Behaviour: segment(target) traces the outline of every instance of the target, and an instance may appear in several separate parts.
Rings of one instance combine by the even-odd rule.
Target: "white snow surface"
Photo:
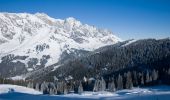
[[[0,84],[0,94],[8,93],[13,92],[23,93],[28,94],[35,94],[33,95],[38,94],[42,94],[42,93],[33,89],[28,88],[26,87],[14,85],[6,84]],[[12,91],[11,92],[11,90],[12,90]]]
[[[43,13],[30,14],[28,13],[7,13],[5,12],[0,14],[0,58],[4,56],[9,54],[13,54],[21,56],[27,56],[29,57],[25,60],[17,60],[13,62],[17,62],[18,61],[27,64],[28,60],[31,58],[36,58],[41,59],[43,55],[50,55],[50,59],[48,59],[46,66],[48,66],[52,64],[57,63],[60,57],[60,56],[64,50],[68,50],[72,48],[86,50],[90,51],[106,45],[108,45],[116,43],[121,40],[121,39],[114,35],[111,31],[104,29],[100,29],[90,25],[84,24],[74,18],[70,17],[63,20],[62,19],[58,19],[52,18],[49,16]],[[37,46],[42,46],[40,47],[44,50],[36,50]],[[29,69],[28,69],[28,71],[33,71]]]
[[[17,80],[25,80],[25,76],[22,75],[18,76],[11,77],[8,79]]]
[[[128,89],[118,91],[114,92],[105,92],[107,91],[101,92],[85,92],[81,94],[73,94],[75,93],[64,95],[42,95],[42,93],[25,87],[13,85],[8,85],[0,84],[0,100],[57,100],[55,99],[60,100],[97,100],[169,100],[170,96],[170,86],[166,86],[164,85],[160,86],[156,86],[141,88],[134,88],[130,90]],[[14,91],[12,92],[9,90],[13,89]]]
[[[127,43],[123,45],[123,47],[126,46],[130,45],[132,43],[136,42],[138,40],[133,39],[131,40]]]

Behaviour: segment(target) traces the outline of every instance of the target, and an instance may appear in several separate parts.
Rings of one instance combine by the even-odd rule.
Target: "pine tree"
[[[49,94],[54,95],[52,94],[56,94],[56,88],[54,83],[52,82],[51,81],[48,85],[49,90]]]
[[[138,80],[136,71],[134,71],[133,74],[133,80],[134,86],[138,86]]]
[[[141,79],[141,84],[143,87],[144,83],[144,79],[143,74],[142,72]]]
[[[121,75],[119,74],[117,81],[117,90],[119,90],[123,89],[123,79]]]
[[[54,89],[50,88],[49,93],[50,95],[54,95],[55,94]]]
[[[64,89],[64,94],[68,94],[68,90],[67,85],[65,82]]]
[[[158,72],[154,69],[152,72],[152,77],[153,81],[156,81],[158,78]]]
[[[101,91],[105,91],[106,87],[106,83],[104,79],[103,78],[102,76],[101,83]]]
[[[64,92],[64,90],[65,82],[63,81],[59,82],[57,84],[57,90],[58,94],[63,94]]]
[[[112,81],[108,83],[108,90],[112,92],[116,91],[114,80],[114,77]]]
[[[43,82],[41,85],[40,91],[44,93],[42,94],[48,94],[49,91],[48,86],[46,82]]]
[[[99,80],[95,80],[95,82],[93,90],[95,92],[99,91]]]
[[[54,82],[55,84],[58,80],[59,79],[55,76],[53,76]]]
[[[38,83],[36,83],[35,89],[39,91],[40,91],[40,84]]]
[[[81,81],[78,88],[78,94],[82,94],[83,92],[83,87]]]
[[[131,89],[133,86],[133,84],[131,74],[129,71],[126,75],[126,87],[127,89]]]
[[[34,88],[33,82],[29,82],[27,86],[29,88]]]
[[[152,76],[149,77],[149,82],[152,82]]]
[[[149,83],[150,82],[150,78],[149,73],[147,70],[146,77],[146,83]]]

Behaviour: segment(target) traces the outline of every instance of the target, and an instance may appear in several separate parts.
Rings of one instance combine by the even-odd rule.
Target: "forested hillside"
[[[73,91],[77,93],[82,93],[82,91],[106,91],[104,90],[110,91],[114,91],[124,89],[131,89],[132,87],[143,86],[148,86],[160,84],[170,84],[170,39],[169,38],[165,39],[158,40],[154,39],[147,39],[135,41],[131,40],[126,41],[117,43],[117,44],[104,47],[98,49],[78,58],[73,59],[69,61],[65,62],[60,66],[51,72],[45,71],[33,76],[26,79],[29,87],[42,91],[46,94],[46,93],[55,94],[66,94]]]
[[[94,83],[93,85],[98,84],[102,84],[103,79],[106,83],[106,87],[112,87],[112,91],[117,89],[117,90],[125,88],[130,88],[134,86],[142,86],[160,84],[169,84],[170,82],[170,81],[168,81],[170,74],[170,40],[168,39],[154,40],[156,39],[147,39],[143,40],[139,40],[135,42],[131,43],[129,43],[131,40],[100,48],[88,54],[87,56],[76,59],[73,60],[65,64],[64,64],[54,71],[44,76],[37,78],[40,80],[53,81],[54,77],[54,75],[57,79],[62,80],[67,80],[70,76],[71,78],[70,80],[78,81],[76,80],[82,81],[84,77],[88,80],[93,78],[98,83]],[[94,87],[92,86],[85,85],[83,89],[90,90],[89,87]]]

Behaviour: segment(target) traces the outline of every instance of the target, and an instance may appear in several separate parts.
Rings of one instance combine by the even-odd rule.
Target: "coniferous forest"
[[[143,87],[148,86],[159,85],[163,84],[170,85],[170,41],[168,38],[166,39],[157,40],[153,39],[149,39],[139,40],[128,45],[127,46],[128,41],[120,42],[116,44],[100,48],[94,51],[90,52],[86,55],[78,58],[73,59],[64,63],[56,70],[51,72],[39,73],[31,77],[31,76],[24,80],[20,80],[16,81],[10,79],[0,78],[0,84],[13,84],[25,86],[36,89],[36,90],[41,91],[45,94],[61,94],[76,93],[80,94],[84,91],[91,91],[95,92],[102,91],[107,91],[114,92],[118,90],[125,89],[131,89],[134,87]]]

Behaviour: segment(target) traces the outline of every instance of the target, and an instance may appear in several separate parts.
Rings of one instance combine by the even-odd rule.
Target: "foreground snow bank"
[[[0,84],[0,94],[8,93],[15,92],[21,93],[32,94],[42,94],[42,93],[33,89],[28,88],[26,87],[14,85],[4,84]]]
[[[128,89],[118,91],[114,92],[85,92],[81,94],[82,95],[71,93],[73,94],[61,95],[40,95],[43,93],[25,87],[13,85],[1,85],[0,83],[0,100],[37,100],[169,100],[170,96],[170,86],[159,86],[140,88],[134,88],[130,90]]]

